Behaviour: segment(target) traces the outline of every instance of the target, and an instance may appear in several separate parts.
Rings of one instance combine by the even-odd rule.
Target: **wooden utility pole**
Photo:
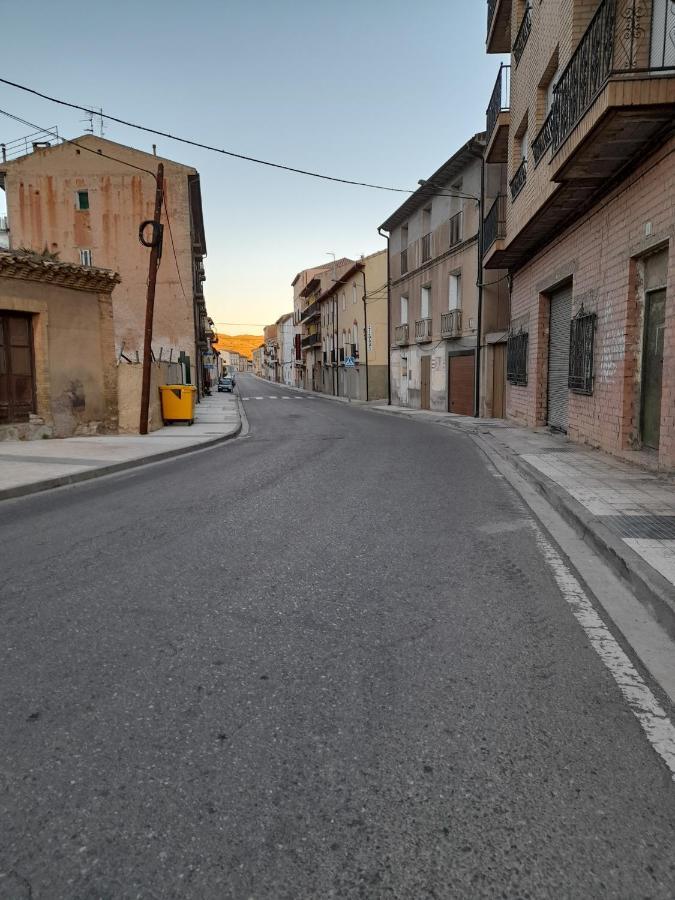
[[[148,434],[149,407],[152,365],[152,342],[154,307],[157,272],[161,260],[162,238],[161,212],[163,201],[163,164],[159,163],[157,173],[154,219],[143,222],[139,230],[139,238],[142,244],[151,248],[146,303],[141,404],[140,415],[140,434]],[[144,231],[148,226],[152,226],[152,237],[150,241],[145,238]]]

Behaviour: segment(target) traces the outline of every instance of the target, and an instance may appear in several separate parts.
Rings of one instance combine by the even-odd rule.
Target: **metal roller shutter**
[[[570,327],[572,307],[572,285],[569,286],[551,295],[550,304],[550,330],[548,364],[548,425],[555,430],[566,432],[568,425],[568,388],[570,341]]]

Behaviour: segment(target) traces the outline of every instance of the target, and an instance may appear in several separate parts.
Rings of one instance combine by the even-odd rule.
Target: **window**
[[[352,283],[352,301],[353,305],[357,303],[357,288],[356,283]]]
[[[451,274],[449,280],[449,310],[461,309],[462,301],[462,291],[461,274]]]
[[[342,303],[342,310],[345,311],[346,309],[346,296],[344,292],[343,291],[341,295]]]
[[[358,355],[359,351],[358,330],[358,326],[355,321],[352,327],[352,344],[354,348],[354,355]]]
[[[89,210],[89,196],[88,191],[77,191],[75,199],[76,209],[84,211],[85,210]]]
[[[586,313],[582,305],[570,324],[570,348],[568,386],[573,392],[588,395],[593,394],[593,354],[596,317],[595,313]]]
[[[408,324],[408,298],[404,296],[401,296],[400,301],[400,324]]]
[[[508,337],[507,344],[507,380],[510,384],[523,386],[528,384],[528,373],[527,369],[528,359],[528,344],[529,334],[521,329],[518,333],[511,332]]]
[[[421,319],[429,318],[431,302],[431,287],[423,287],[421,290]]]
[[[519,142],[521,161],[526,161],[528,157],[528,133],[526,129],[521,136]]]
[[[401,227],[400,242],[400,250],[403,251],[407,249],[409,240],[408,233],[408,226],[407,224]]]
[[[89,249],[82,249],[79,251],[80,255],[80,264],[84,266],[92,266],[92,251]]]

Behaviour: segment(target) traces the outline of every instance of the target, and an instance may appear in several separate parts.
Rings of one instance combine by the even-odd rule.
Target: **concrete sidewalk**
[[[616,459],[603,452],[572,443],[564,435],[556,435],[542,429],[532,431],[498,419],[477,419],[452,414],[377,405],[369,407],[379,412],[430,422],[466,432],[487,452],[495,452],[507,459],[525,476],[596,552],[600,553],[619,575],[629,582],[635,594],[671,635],[675,638],[675,480],[672,476],[657,474]]]
[[[227,440],[238,435],[241,429],[241,418],[238,394],[216,393],[197,404],[194,426],[176,424],[163,427],[147,435],[120,435],[81,437],[35,441],[14,441],[0,442],[0,500],[15,497],[85,480],[182,454]]]

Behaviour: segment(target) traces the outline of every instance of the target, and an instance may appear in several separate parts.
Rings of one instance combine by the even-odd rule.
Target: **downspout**
[[[364,318],[364,343],[365,359],[366,393],[366,403],[369,399],[369,380],[368,357],[368,328],[367,311],[366,288],[366,283],[365,266],[360,270],[363,278],[363,296]]]
[[[477,263],[477,280],[478,292],[476,362],[475,373],[475,390],[474,417],[480,417],[480,398],[481,364],[482,318],[483,294],[483,269],[482,265],[483,247],[483,218],[485,183],[485,159],[481,154],[481,181],[480,198],[478,206],[479,221],[478,234]]]
[[[335,356],[336,377],[335,381],[336,387],[336,396],[340,396],[339,373],[340,370],[339,365],[339,349],[338,345],[339,331],[339,295],[336,291],[335,298],[335,315],[334,319],[335,339],[335,350],[336,358]]]
[[[389,406],[391,406],[391,308],[390,285],[391,281],[390,276],[390,235],[386,234],[387,246],[387,349],[388,363],[387,367],[388,393],[388,397],[387,401]],[[378,227],[378,233],[383,239],[385,236],[381,227]]]

